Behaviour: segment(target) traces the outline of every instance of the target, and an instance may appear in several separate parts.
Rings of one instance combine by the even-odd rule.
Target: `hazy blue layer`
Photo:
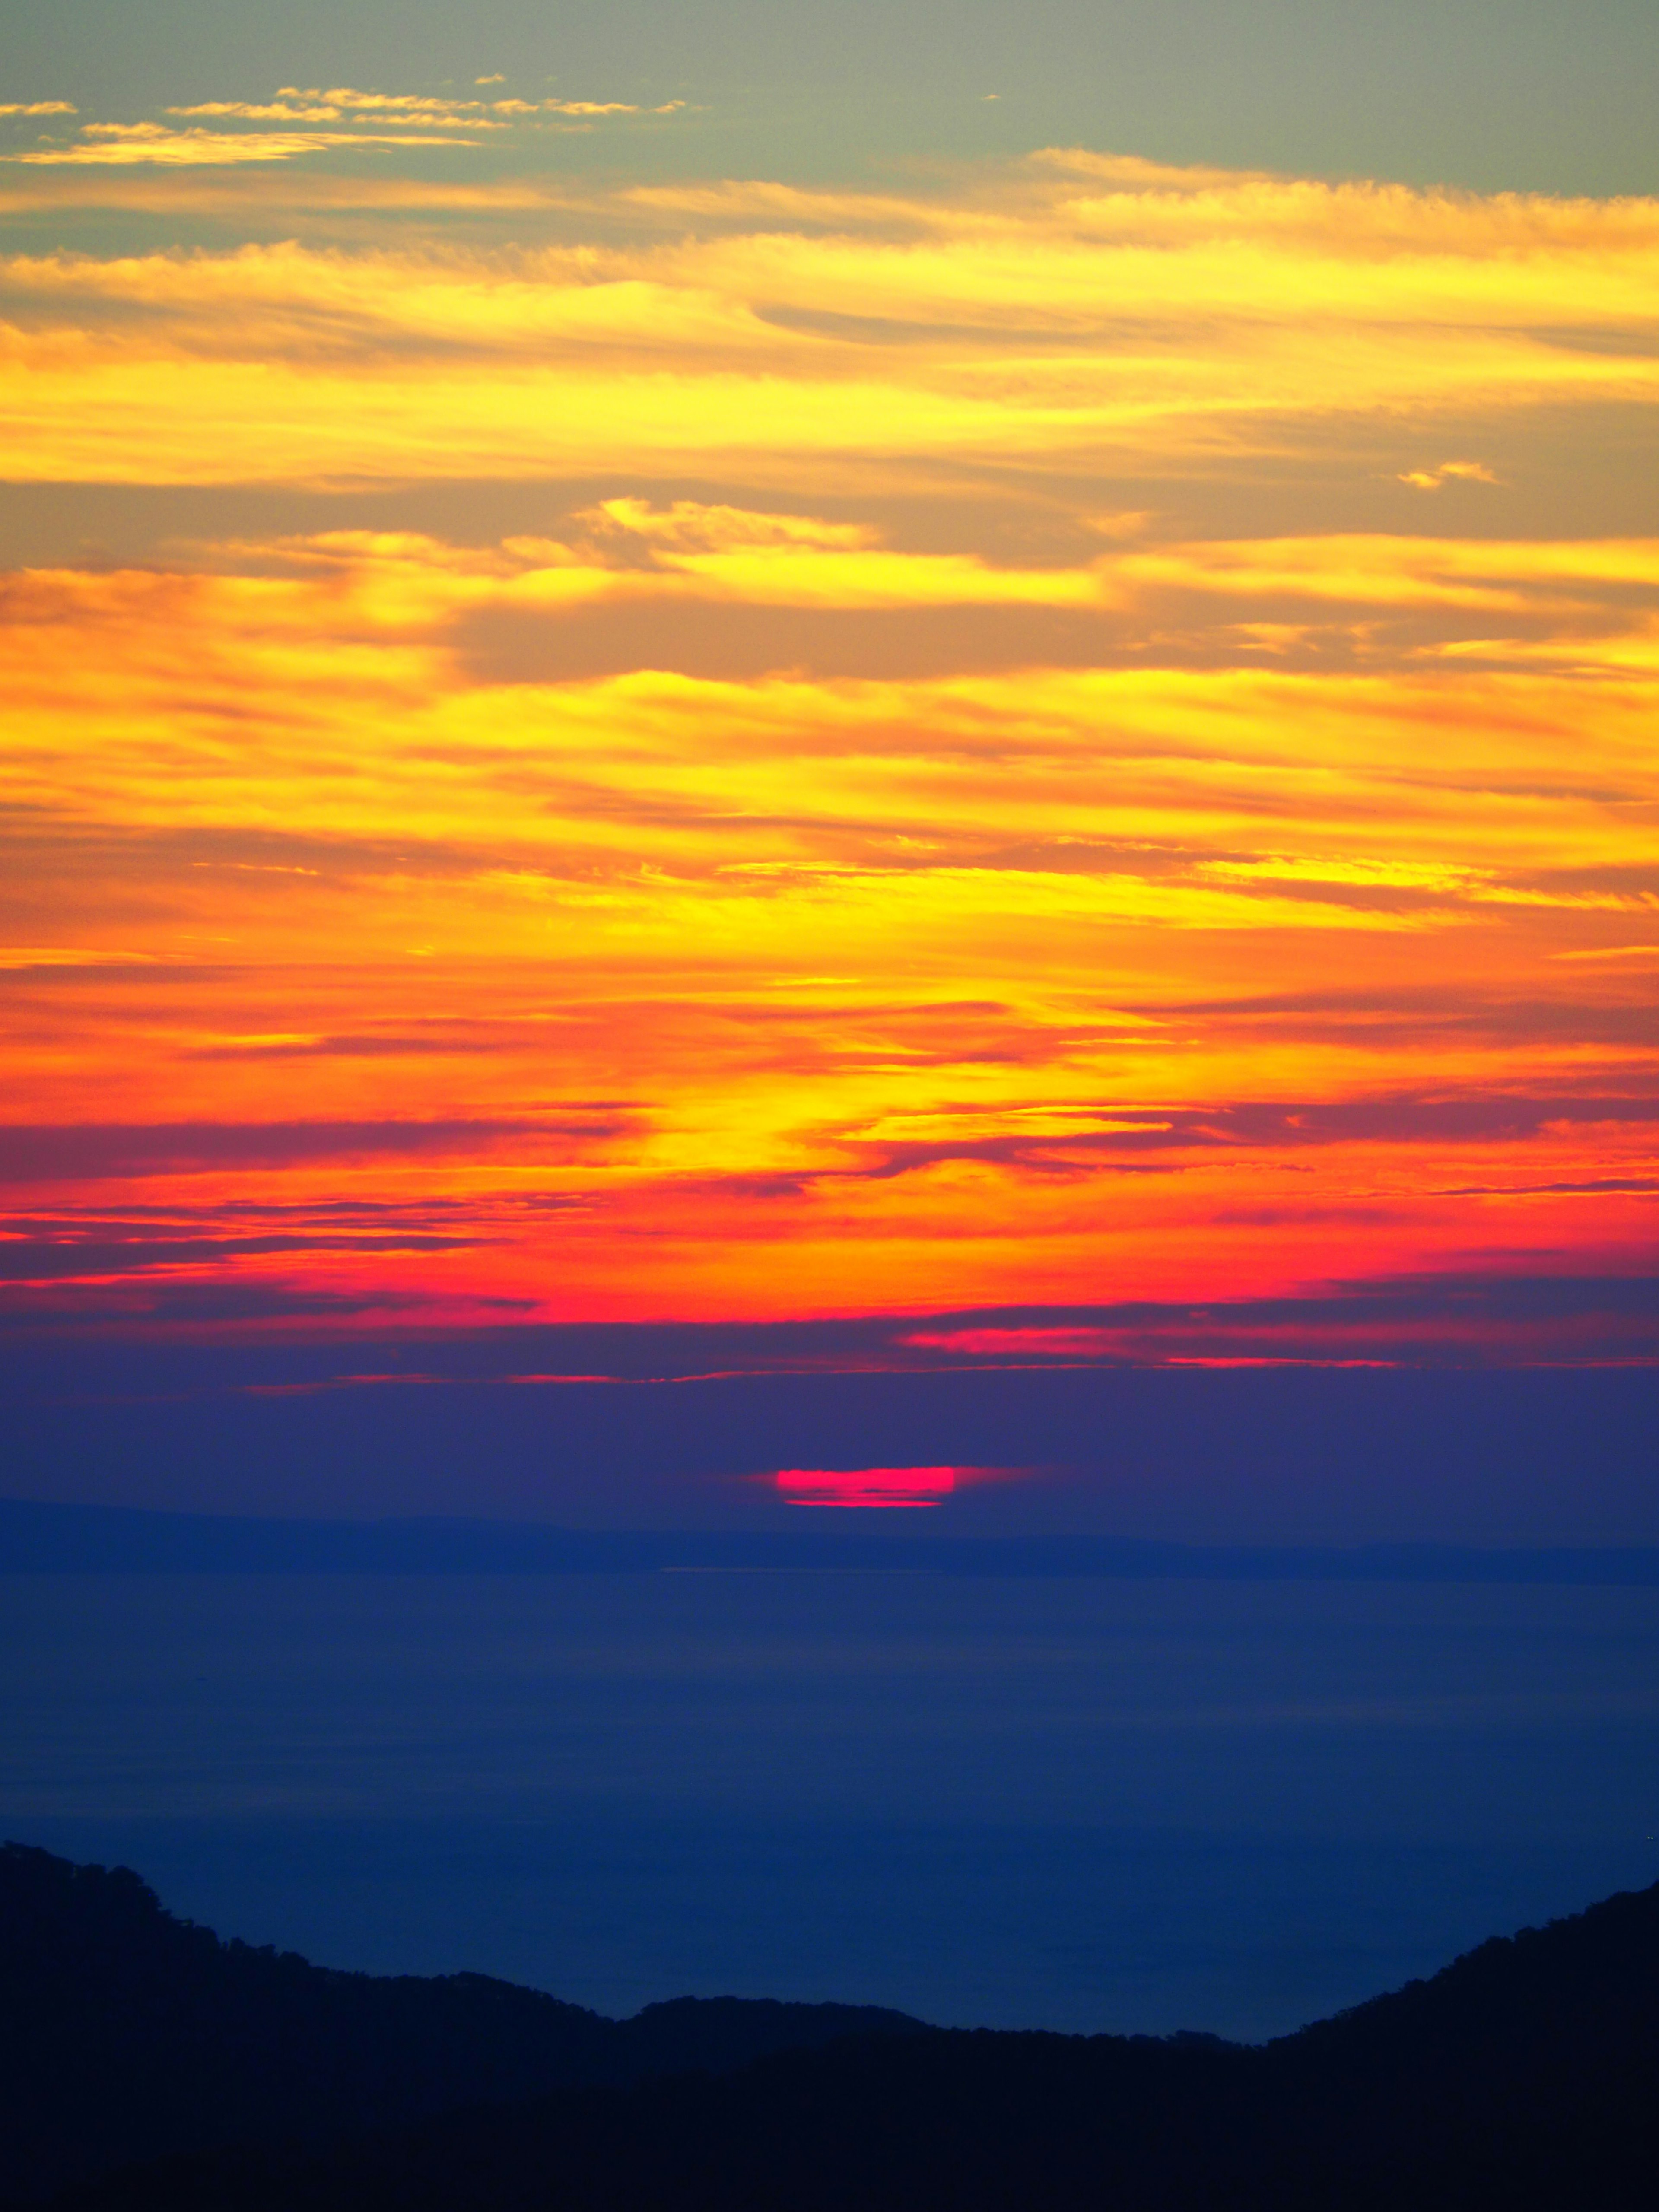
[[[1659,1876],[1659,1593],[1655,1590],[957,1580],[902,1573],[444,1577],[20,1577],[1,1582],[0,1827],[57,1850],[136,1862],[181,1911],[345,1966],[496,1971],[615,2012],[683,1990],[879,2000],[944,2020],[1269,2033],[1429,1968],[1481,1936]]]
[[[179,1514],[117,1507],[0,1498],[0,1572],[425,1575],[902,1571],[1003,1580],[1032,1576],[1143,1580],[1348,1581],[1659,1588],[1659,1547],[1477,1547],[1415,1543],[1358,1546],[1206,1546],[1053,1533],[961,1535],[942,1512],[800,1511],[789,1527],[653,1530],[574,1528],[522,1521],[408,1517],[361,1521]]]
[[[965,1462],[1029,1470],[1019,1480],[970,1485],[933,1512],[880,1516],[884,1536],[1094,1535],[1201,1545],[1437,1544],[1565,1547],[1659,1544],[1659,1488],[1651,1479],[1652,1438],[1659,1425],[1659,1369],[1118,1367],[915,1372],[732,1373],[761,1359],[846,1360],[920,1324],[887,1315],[857,1322],[462,1329],[419,1337],[160,1345],[38,1331],[0,1337],[0,1396],[6,1402],[6,1488],[39,1500],[246,1516],[497,1517],[595,1530],[787,1529],[799,1539],[815,1521],[781,1498],[768,1470]],[[1607,1282],[1558,1277],[1499,1285],[1503,1322],[1606,1310],[1642,1321],[1659,1310],[1659,1282],[1620,1278],[1620,1304],[1599,1309]],[[402,1361],[443,1381],[354,1384],[342,1379],[368,1360],[377,1373]],[[633,1375],[628,1382],[526,1384],[511,1376],[563,1372]],[[1051,1318],[1055,1310],[1013,1310],[1010,1317]]]

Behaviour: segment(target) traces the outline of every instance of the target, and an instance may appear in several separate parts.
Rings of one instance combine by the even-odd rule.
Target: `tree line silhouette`
[[[940,2030],[878,2009],[683,1999],[619,2022],[484,1977],[381,1978],[338,1973],[217,1937],[167,1914],[138,1878],[12,1845],[0,1851],[0,1971],[6,1989],[0,2074],[0,2197],[76,2212],[1644,2212],[1659,2198],[1659,1886],[1474,1950],[1432,1977],[1260,2047],[1194,2035],[1156,2038]]]

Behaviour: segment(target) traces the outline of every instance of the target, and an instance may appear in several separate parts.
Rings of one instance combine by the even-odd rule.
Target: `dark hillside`
[[[1659,2186],[1659,1887],[1469,1954],[1436,1977],[1259,2050],[1182,2037],[1165,2040],[937,2031],[773,2055],[741,2073],[556,2094],[523,2106],[455,2112],[410,2133],[360,2142],[318,2160],[271,2154],[192,2160],[115,2178],[64,2203],[71,2212],[1649,2212]]]
[[[840,2008],[681,2000],[621,2024],[484,1977],[374,1979],[219,1940],[167,1915],[135,1875],[82,1868],[13,1845],[0,1854],[0,1967],[4,1972],[0,2117],[15,2197],[86,2176],[58,2202],[67,2212],[1644,2212],[1659,2199],[1659,1887],[1475,1950],[1435,1976],[1260,2049],[1212,2040],[926,2031],[896,2015]]]
[[[1340,2178],[1344,2202],[1357,2212],[1407,2203],[1445,2203],[1618,2207],[1659,2202],[1659,1887],[1607,1899],[1582,1915],[1485,1943],[1438,1973],[1270,2045],[1267,2054],[1310,2170]],[[1359,2141],[1372,2149],[1362,2172],[1353,2153]]]
[[[0,2198],[27,2199],[132,2160],[234,2143],[328,2141],[410,2123],[469,2101],[525,2100],[561,2083],[617,2082],[693,2068],[717,2073],[781,2048],[823,2042],[850,2029],[882,2032],[915,2025],[874,2008],[686,1999],[652,2007],[624,2023],[483,1975],[381,1978],[319,1969],[298,1956],[228,1942],[168,1914],[135,1873],[75,1864],[15,1843],[0,1847]]]

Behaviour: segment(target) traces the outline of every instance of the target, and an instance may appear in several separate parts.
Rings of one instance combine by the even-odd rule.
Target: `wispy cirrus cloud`
[[[50,166],[149,164],[173,167],[222,167],[246,163],[282,161],[336,147],[406,145],[407,137],[360,132],[258,131],[232,135],[200,129],[172,130],[155,123],[88,125],[81,143],[39,149],[1,157],[26,165]],[[425,139],[424,143],[467,143],[466,140]]]
[[[338,120],[346,111],[335,96],[320,94],[308,95],[297,94],[292,98],[266,101],[210,101],[169,107],[165,111],[170,116],[185,118],[210,118],[217,120],[244,120],[318,123]]]
[[[91,121],[78,125],[78,137],[0,155],[0,160],[34,167],[155,166],[185,168],[281,163],[331,150],[428,147],[477,148],[489,133],[504,133],[530,123],[563,120],[580,128],[611,118],[674,115],[687,105],[680,99],[647,108],[635,103],[552,97],[532,100],[508,96],[486,100],[336,88],[285,87],[272,99],[209,100],[167,106],[162,112],[172,120]],[[0,118],[41,118],[78,114],[76,106],[62,101],[0,104]],[[363,129],[364,123],[382,125],[380,131]]]

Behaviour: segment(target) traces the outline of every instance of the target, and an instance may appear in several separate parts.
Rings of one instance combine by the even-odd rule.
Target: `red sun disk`
[[[917,1466],[914,1467],[876,1467],[851,1469],[779,1469],[774,1478],[778,1492],[787,1502],[796,1505],[845,1508],[923,1508],[935,1506],[956,1490],[959,1479],[972,1472],[951,1466]]]

